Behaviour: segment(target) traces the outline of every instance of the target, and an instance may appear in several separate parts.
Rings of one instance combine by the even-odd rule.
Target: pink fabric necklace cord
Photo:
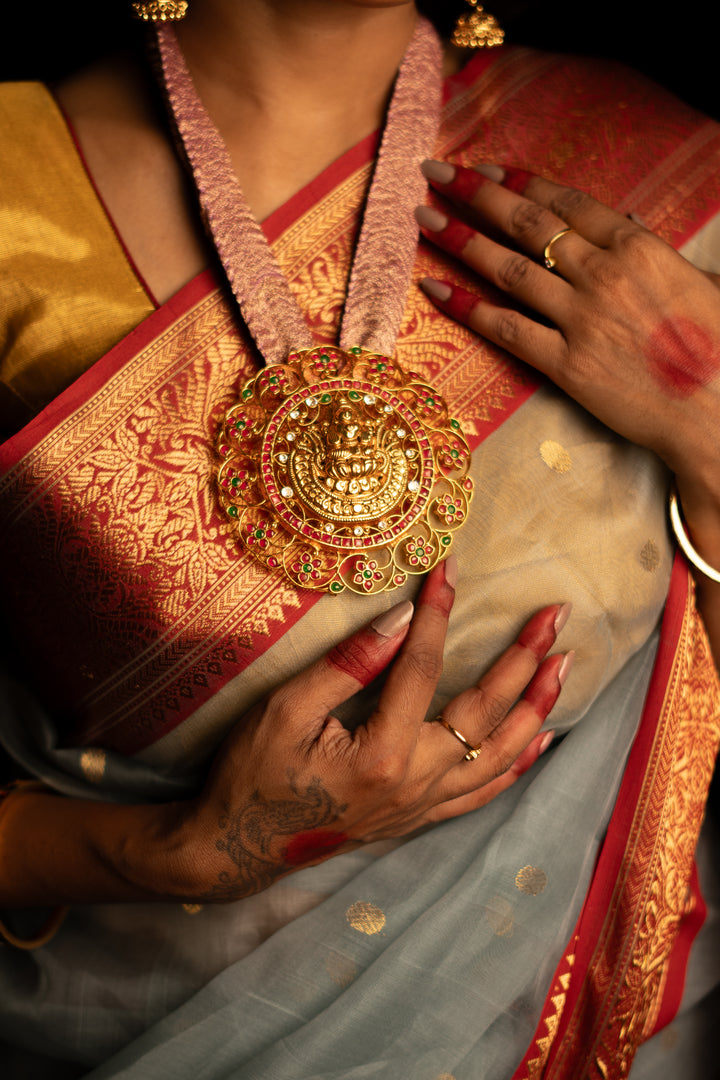
[[[398,73],[367,202],[349,284],[339,342],[342,349],[355,345],[392,356],[411,279],[418,233],[412,210],[424,198],[425,182],[418,167],[421,161],[433,153],[439,122],[442,95],[441,46],[433,27],[420,18]],[[312,348],[313,339],[300,308],[258,222],[254,218],[235,175],[226,146],[198,96],[174,32],[169,23],[156,26],[163,81],[179,135],[192,171],[203,215],[244,320],[267,365],[284,362],[292,350]]]

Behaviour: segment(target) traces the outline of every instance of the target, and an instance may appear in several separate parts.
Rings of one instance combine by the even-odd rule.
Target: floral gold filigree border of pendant
[[[427,572],[449,551],[454,533],[466,520],[473,487],[469,474],[470,452],[458,421],[450,417],[444,399],[415,373],[405,371],[391,358],[364,350],[323,346],[290,354],[286,363],[265,368],[243,386],[239,400],[226,412],[216,444],[220,460],[217,473],[220,503],[242,546],[270,570],[283,573],[295,586],[334,593],[347,589],[365,595],[399,587],[411,576]]]

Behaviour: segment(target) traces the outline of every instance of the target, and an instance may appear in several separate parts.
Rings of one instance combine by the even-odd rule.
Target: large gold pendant
[[[449,417],[445,400],[414,372],[405,373],[394,359],[358,348],[345,350],[324,346],[290,354],[286,363],[266,368],[245,383],[239,400],[226,413],[218,438],[219,465],[217,475],[221,505],[235,528],[240,545],[271,570],[283,573],[295,586],[334,593],[349,589],[362,595],[400,587],[410,575],[423,574],[448,552],[454,533],[466,520],[473,487],[469,474],[470,452],[458,421]]]

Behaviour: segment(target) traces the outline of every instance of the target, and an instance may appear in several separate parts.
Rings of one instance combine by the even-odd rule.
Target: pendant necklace
[[[352,266],[338,346],[315,343],[288,282],[243,195],[221,137],[199,99],[172,28],[166,23],[155,26],[165,90],[194,180],[203,217],[245,323],[266,365],[242,385],[238,399],[227,411],[217,437],[217,487],[220,506],[242,549],[298,587],[334,593],[348,589],[363,596],[399,587],[411,576],[424,573],[449,551],[454,533],[467,519],[473,484],[469,476],[470,452],[459,422],[450,416],[444,398],[415,372],[403,370],[393,353],[412,276],[418,233],[412,210],[426,193],[419,162],[433,153],[441,106],[441,46],[433,27],[420,18],[397,76]]]

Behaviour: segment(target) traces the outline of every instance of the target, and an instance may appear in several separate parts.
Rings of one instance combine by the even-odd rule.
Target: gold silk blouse
[[[51,93],[43,84],[27,82],[0,84],[0,364],[0,436],[6,437],[16,432],[143,319],[155,308],[134,270],[87,173],[66,122]]]

